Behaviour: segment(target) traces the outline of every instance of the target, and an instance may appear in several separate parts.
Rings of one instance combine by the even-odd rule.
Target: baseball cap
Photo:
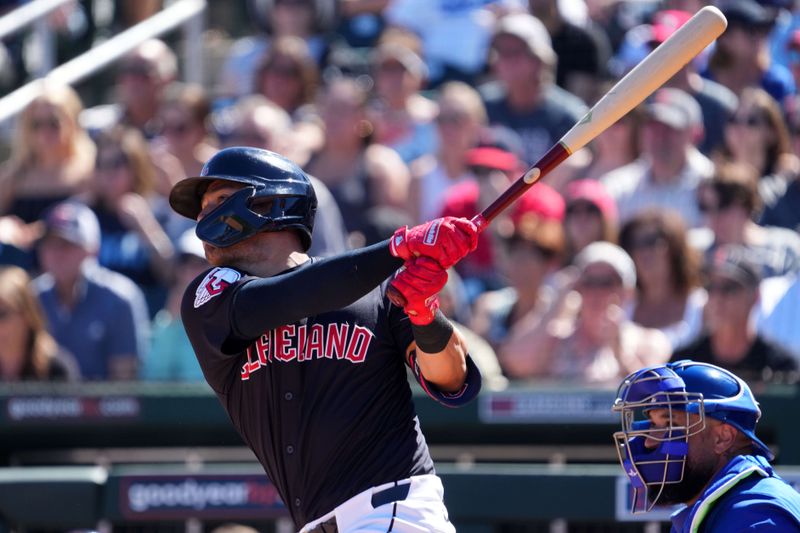
[[[651,35],[652,42],[659,44],[663,42],[673,34],[692,17],[691,13],[680,10],[664,10],[656,13],[653,17],[651,27],[652,37]]]
[[[771,28],[775,21],[775,14],[755,0],[728,0],[720,3],[719,7],[725,17],[728,21],[729,26],[738,26],[753,29],[767,29]]]
[[[552,42],[549,33],[541,21],[533,15],[525,13],[515,13],[503,17],[499,20],[495,29],[494,38],[500,35],[510,35],[516,37],[524,42],[527,46],[530,52],[544,63],[548,65],[555,65],[557,57],[552,47]]]
[[[648,117],[676,129],[681,130],[695,128],[702,126],[702,112],[699,105],[695,99],[683,90],[672,88],[662,88],[657,91],[645,106],[645,112]]]
[[[541,219],[562,222],[565,215],[565,202],[561,194],[552,187],[544,183],[539,182],[532,187],[517,200],[515,207],[511,215],[511,219],[515,226],[519,224],[524,218],[534,215]]]
[[[617,211],[616,204],[613,198],[607,191],[600,181],[588,179],[570,181],[566,188],[565,193],[566,204],[569,205],[578,201],[587,201],[594,205],[600,212],[604,219],[611,221],[616,221],[617,217]]]
[[[386,42],[377,46],[372,55],[371,59],[373,65],[379,65],[390,60],[394,60],[400,63],[407,71],[416,76],[423,79],[427,77],[428,73],[427,66],[421,57],[414,51],[408,47],[396,42]]]
[[[98,251],[100,244],[100,227],[96,216],[90,208],[78,201],[68,200],[55,205],[45,213],[44,221],[45,229],[42,237],[56,236],[68,241],[88,251]]]
[[[606,264],[613,268],[622,281],[624,287],[631,289],[635,288],[636,282],[636,273],[634,264],[632,258],[620,247],[607,241],[596,241],[588,245],[578,253],[574,260],[574,264],[581,272],[585,271],[588,266],[595,264]]]
[[[481,167],[510,172],[520,168],[522,160],[522,141],[518,134],[509,128],[502,126],[495,126],[482,129],[478,145],[467,152],[465,157],[467,165],[474,167]]]
[[[753,259],[752,253],[749,249],[742,245],[729,244],[721,246],[712,252],[707,261],[705,267],[705,271],[707,275],[718,275],[732,280],[744,286],[751,287],[758,286],[761,279],[760,269]]]

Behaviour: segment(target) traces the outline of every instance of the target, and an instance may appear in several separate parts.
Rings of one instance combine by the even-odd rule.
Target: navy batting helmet
[[[622,430],[615,433],[614,437],[620,462],[634,489],[633,512],[650,511],[666,485],[682,482],[688,449],[689,437],[705,429],[705,418],[710,417],[734,426],[751,440],[754,453],[771,459],[775,458],[768,448],[754,433],[761,412],[748,385],[734,374],[714,365],[686,360],[645,368],[628,375],[619,387],[613,410],[620,413]],[[651,423],[646,413],[653,409],[669,410],[668,427],[659,427]],[[674,409],[698,415],[696,420],[687,420],[682,424],[675,423],[671,413]],[[644,444],[648,439],[659,444],[653,448]]]
[[[310,247],[317,202],[315,193],[309,177],[293,162],[275,153],[262,149],[246,147],[233,147],[219,151],[204,165],[200,176],[187,178],[177,183],[170,192],[169,201],[172,208],[179,214],[196,220],[201,210],[201,199],[209,184],[215,180],[225,180],[246,185],[206,215],[198,224],[196,231],[200,239],[219,247],[230,246],[262,231],[298,230],[305,251]]]

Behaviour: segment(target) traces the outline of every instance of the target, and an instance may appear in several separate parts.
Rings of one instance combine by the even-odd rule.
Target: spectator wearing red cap
[[[472,328],[486,339],[497,350],[502,350],[507,339],[519,328],[527,330],[531,322],[535,323],[549,305],[552,296],[546,286],[546,281],[560,266],[564,249],[564,235],[562,222],[564,205],[559,194],[545,184],[538,184],[520,199],[519,205],[508,219],[496,225],[495,245],[497,269],[508,286],[481,294],[475,302]]]
[[[473,217],[495,200],[524,171],[524,165],[520,158],[521,141],[514,131],[503,127],[483,129],[478,146],[466,152],[465,159],[469,169],[476,179],[467,181],[454,186],[448,191],[444,199],[443,216]],[[541,182],[530,191],[519,199],[492,224],[492,230],[516,224],[524,213],[535,212],[548,219],[564,220],[564,199],[551,187]],[[474,289],[470,293],[481,292],[488,288],[497,288],[505,284],[497,277],[495,258],[495,245],[491,230],[480,234],[477,249],[458,264],[457,268],[469,286]]]
[[[707,155],[720,145],[723,139],[723,128],[727,120],[732,114],[736,106],[737,99],[735,94],[726,87],[699,74],[698,67],[700,62],[699,58],[688,63],[673,76],[665,85],[685,91],[695,99],[701,108],[704,134],[698,145],[699,150]],[[654,16],[651,27],[652,37],[649,44],[653,49],[662,43],[687,21],[691,18],[692,14],[686,11],[672,9],[657,12]]]
[[[565,263],[571,263],[573,257],[589,244],[598,241],[616,242],[617,234],[617,210],[613,199],[599,181],[589,179],[572,181],[567,185],[564,196],[566,205],[564,221],[566,246]]]

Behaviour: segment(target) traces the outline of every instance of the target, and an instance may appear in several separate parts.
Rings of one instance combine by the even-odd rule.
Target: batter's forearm
[[[243,285],[236,295],[232,321],[236,329],[236,334],[245,339],[256,338],[267,330],[295,322],[305,317],[335,310],[348,306],[371,291],[402,266],[402,260],[390,255],[388,240],[375,245],[324,259],[286,274],[255,280]]]
[[[433,384],[440,390],[446,392],[456,392],[464,385],[467,373],[466,359],[468,352],[468,347],[465,340],[459,331],[453,328],[450,338],[443,350],[436,353],[427,353],[416,346],[417,363],[423,376],[427,382]]]

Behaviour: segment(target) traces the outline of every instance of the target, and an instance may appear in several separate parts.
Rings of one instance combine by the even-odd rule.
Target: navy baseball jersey
[[[448,406],[458,406],[475,397],[480,389],[480,374],[468,357],[468,377],[460,392],[453,394],[440,393],[422,379],[413,353],[407,349],[414,339],[407,315],[384,297],[385,283],[349,305],[265,330],[256,338],[248,338],[239,331],[232,317],[242,287],[261,279],[229,268],[217,268],[201,275],[188,286],[182,304],[183,322],[208,384],[214,390],[242,438],[253,451],[278,490],[298,528],[328,512],[351,497],[370,487],[416,475],[434,473],[434,467],[416,415],[405,367],[409,366],[429,396]],[[297,296],[277,283],[264,305],[279,310]],[[312,264],[313,260],[293,270],[300,271]]]

